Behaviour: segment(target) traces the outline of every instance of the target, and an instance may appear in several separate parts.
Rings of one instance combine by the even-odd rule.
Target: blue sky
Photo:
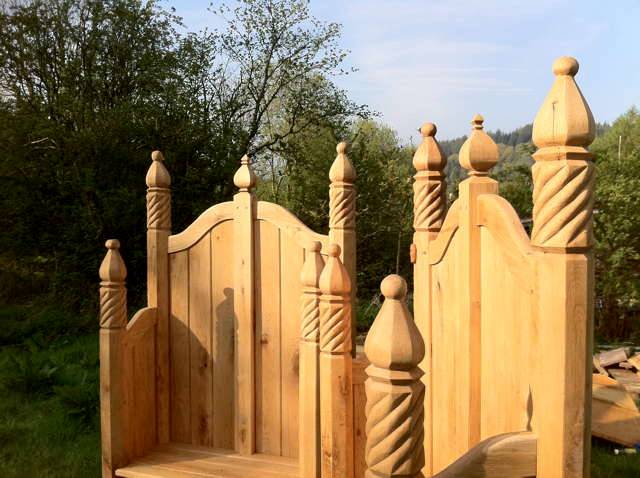
[[[591,107],[597,121],[611,121],[634,104],[640,106],[640,0],[353,0],[311,0],[312,14],[323,20],[340,22],[343,26],[342,46],[351,51],[347,64],[359,69],[357,73],[336,81],[347,90],[351,98],[381,113],[381,120],[396,130],[403,139],[417,138],[416,129],[425,121],[436,122],[441,140],[468,133],[470,120],[477,111],[485,116],[485,126],[489,129],[511,130],[532,121],[552,82],[551,63],[560,55],[575,55],[581,65],[577,80]],[[196,30],[217,24],[216,18],[206,10],[209,0],[165,0],[165,5],[174,6],[190,29]]]

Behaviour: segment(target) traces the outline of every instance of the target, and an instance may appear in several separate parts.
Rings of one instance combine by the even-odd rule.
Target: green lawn
[[[0,474],[2,478],[24,477],[96,478],[100,476],[98,402],[98,343],[97,319],[93,317],[74,317],[51,308],[29,307],[0,307]],[[640,477],[640,455],[614,456],[613,445],[596,440],[593,447],[592,478],[611,478]]]

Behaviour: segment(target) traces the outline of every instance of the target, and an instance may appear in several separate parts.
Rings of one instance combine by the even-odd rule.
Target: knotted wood
[[[381,288],[385,300],[367,337],[365,345],[365,353],[371,364],[366,370],[368,378],[365,384],[367,401],[366,408],[366,455],[367,471],[365,476],[369,478],[419,477],[425,463],[424,446],[424,385],[420,379],[422,372],[418,367],[425,354],[424,343],[405,303],[407,289],[406,282],[400,276],[390,275],[382,281]]]
[[[351,341],[351,283],[348,272],[339,259],[340,249],[338,245],[330,244],[328,250],[328,258],[319,280],[319,286],[322,293],[320,300],[320,368],[321,438],[321,469],[323,478],[353,478],[354,465],[353,460],[353,405]]]

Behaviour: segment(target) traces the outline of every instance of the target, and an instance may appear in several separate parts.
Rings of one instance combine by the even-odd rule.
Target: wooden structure
[[[554,62],[555,81],[534,122],[533,140],[535,144],[533,232],[529,238],[510,204],[498,194],[498,183],[488,175],[498,160],[498,147],[484,131],[484,119],[477,114],[458,158],[469,176],[460,184],[458,197],[446,211],[445,157],[435,137],[436,127],[428,122],[421,129],[423,140],[414,157],[414,321],[404,302],[408,286],[399,276],[388,276],[380,287],[386,299],[364,345],[367,358],[352,356],[355,261],[355,172],[342,143],[330,172],[330,235],[315,234],[281,206],[256,200],[253,190],[257,181],[246,156],[233,180],[239,190],[232,202],[214,205],[180,234],[170,235],[170,178],[157,151],[147,176],[148,196],[149,305],[127,322],[125,272],[117,241],[107,241],[108,252],[101,268],[101,392],[104,477],[223,477],[380,478],[403,477],[581,478],[589,475],[593,285],[592,230],[594,167],[587,147],[594,138],[594,119],[574,79],[579,67],[575,58],[563,57]]]
[[[353,450],[353,400],[342,388],[351,389],[351,293],[355,275],[355,173],[342,142],[330,174],[330,235],[315,234],[281,206],[256,200],[253,191],[257,180],[245,156],[233,180],[239,191],[232,201],[212,206],[180,234],[171,235],[170,177],[160,152],[154,152],[147,178],[148,305],[127,322],[125,267],[116,240],[107,241],[108,251],[101,268],[101,401],[103,476],[265,476],[320,476],[321,468],[338,477],[353,475],[354,459],[342,450]],[[329,387],[320,387],[321,377],[336,378]],[[327,401],[327,408],[320,407],[320,399]],[[330,447],[339,447],[340,453],[333,453]]]

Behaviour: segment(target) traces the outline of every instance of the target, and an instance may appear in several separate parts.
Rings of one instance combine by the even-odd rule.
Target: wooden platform
[[[297,460],[289,458],[259,454],[248,456],[243,456],[234,451],[213,449],[181,444],[171,444],[157,448],[151,453],[116,471],[116,476],[132,478],[205,478],[276,478],[299,477],[299,470]]]

